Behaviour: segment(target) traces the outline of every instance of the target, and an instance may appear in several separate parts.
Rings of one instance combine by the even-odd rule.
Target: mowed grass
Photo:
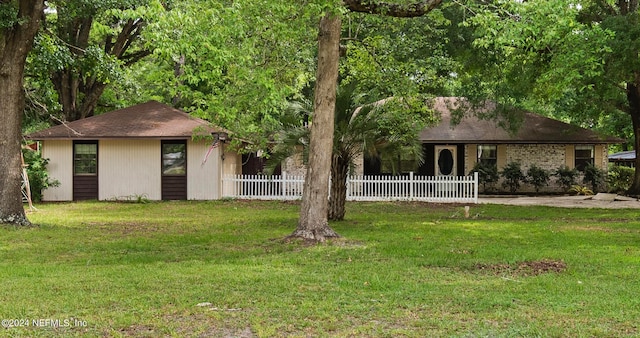
[[[488,205],[472,205],[469,219],[464,217],[463,206],[414,203],[348,203],[346,220],[330,224],[345,238],[313,246],[281,240],[295,229],[300,205],[296,203],[245,201],[216,201],[210,202],[42,204],[28,218],[38,226],[28,228],[0,227],[0,316],[3,320],[0,336],[47,337],[55,336],[138,337],[309,337],[544,336],[553,337],[609,337],[640,336],[640,213],[636,210],[574,209]]]

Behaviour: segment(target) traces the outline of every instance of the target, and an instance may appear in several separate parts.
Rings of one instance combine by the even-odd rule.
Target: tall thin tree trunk
[[[629,115],[631,116],[634,134],[634,140],[636,156],[635,159],[635,175],[631,186],[628,190],[627,193],[631,195],[640,195],[640,171],[638,170],[640,167],[640,158],[639,154],[640,146],[640,88],[638,84],[640,81],[640,72],[636,76],[636,83],[627,83],[627,97],[629,105]]]
[[[23,76],[26,57],[32,46],[34,37],[39,28],[43,13],[44,5],[44,0],[19,1],[18,20],[14,25],[0,30],[0,121],[0,183],[0,223],[20,225],[26,225],[30,224],[26,216],[22,202],[21,183],[21,128],[25,102],[24,101]]]
[[[186,60],[185,56],[183,53],[175,63],[174,67],[174,71],[176,92],[172,100],[172,105],[177,108],[182,98],[180,91],[180,87],[183,83],[182,77],[184,73],[184,68]]]
[[[339,47],[341,27],[341,18],[339,14],[329,12],[320,20],[318,54],[318,64],[316,86],[314,96],[314,112],[310,135],[309,158],[299,220],[297,228],[290,236],[313,241],[323,241],[328,237],[340,237],[328,224],[328,194],[330,170],[332,155],[334,124],[334,116],[339,59]]]
[[[329,201],[329,205],[328,218],[331,220],[343,220],[345,213],[346,194],[347,186],[346,187],[349,164],[345,157],[334,154],[333,157],[331,169],[331,189]]]

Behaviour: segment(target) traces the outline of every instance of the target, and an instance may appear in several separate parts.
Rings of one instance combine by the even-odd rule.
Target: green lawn
[[[415,203],[348,203],[347,220],[331,224],[345,238],[316,246],[280,240],[295,229],[299,207],[297,203],[228,201],[211,202],[43,204],[28,218],[39,226],[30,228],[0,227],[0,317],[7,328],[0,328],[0,336],[134,336],[219,337],[326,336],[345,337],[506,336],[607,337],[640,336],[640,215],[637,210],[571,209],[490,205],[471,206],[471,218],[464,218],[463,207]]]

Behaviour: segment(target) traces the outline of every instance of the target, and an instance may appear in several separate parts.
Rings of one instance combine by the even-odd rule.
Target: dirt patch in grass
[[[553,260],[546,259],[542,260],[521,262],[516,264],[476,264],[474,267],[475,269],[489,274],[496,275],[534,276],[536,276],[548,273],[561,273],[567,270],[567,266],[565,262],[561,260]]]
[[[345,248],[362,248],[366,247],[365,243],[361,241],[349,239],[343,237],[331,238],[327,238],[326,241],[322,242],[295,237],[287,236],[288,237],[271,239],[271,243],[284,244],[292,244],[297,246],[301,248],[319,246],[333,246]]]
[[[119,332],[122,336],[127,337],[152,337],[158,334],[153,327],[145,325],[132,325],[125,328],[120,329]]]
[[[94,222],[90,222],[86,224],[90,227],[97,228],[103,231],[111,233],[115,233],[121,235],[139,234],[148,233],[155,233],[161,231],[161,226],[156,224],[152,224],[141,222],[116,222],[108,223]]]

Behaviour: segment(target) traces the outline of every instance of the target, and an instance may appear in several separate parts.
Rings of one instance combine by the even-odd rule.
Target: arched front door
[[[435,171],[436,176],[457,176],[457,156],[456,152],[457,148],[455,145],[435,145],[435,157],[434,161],[435,167],[434,173]]]

